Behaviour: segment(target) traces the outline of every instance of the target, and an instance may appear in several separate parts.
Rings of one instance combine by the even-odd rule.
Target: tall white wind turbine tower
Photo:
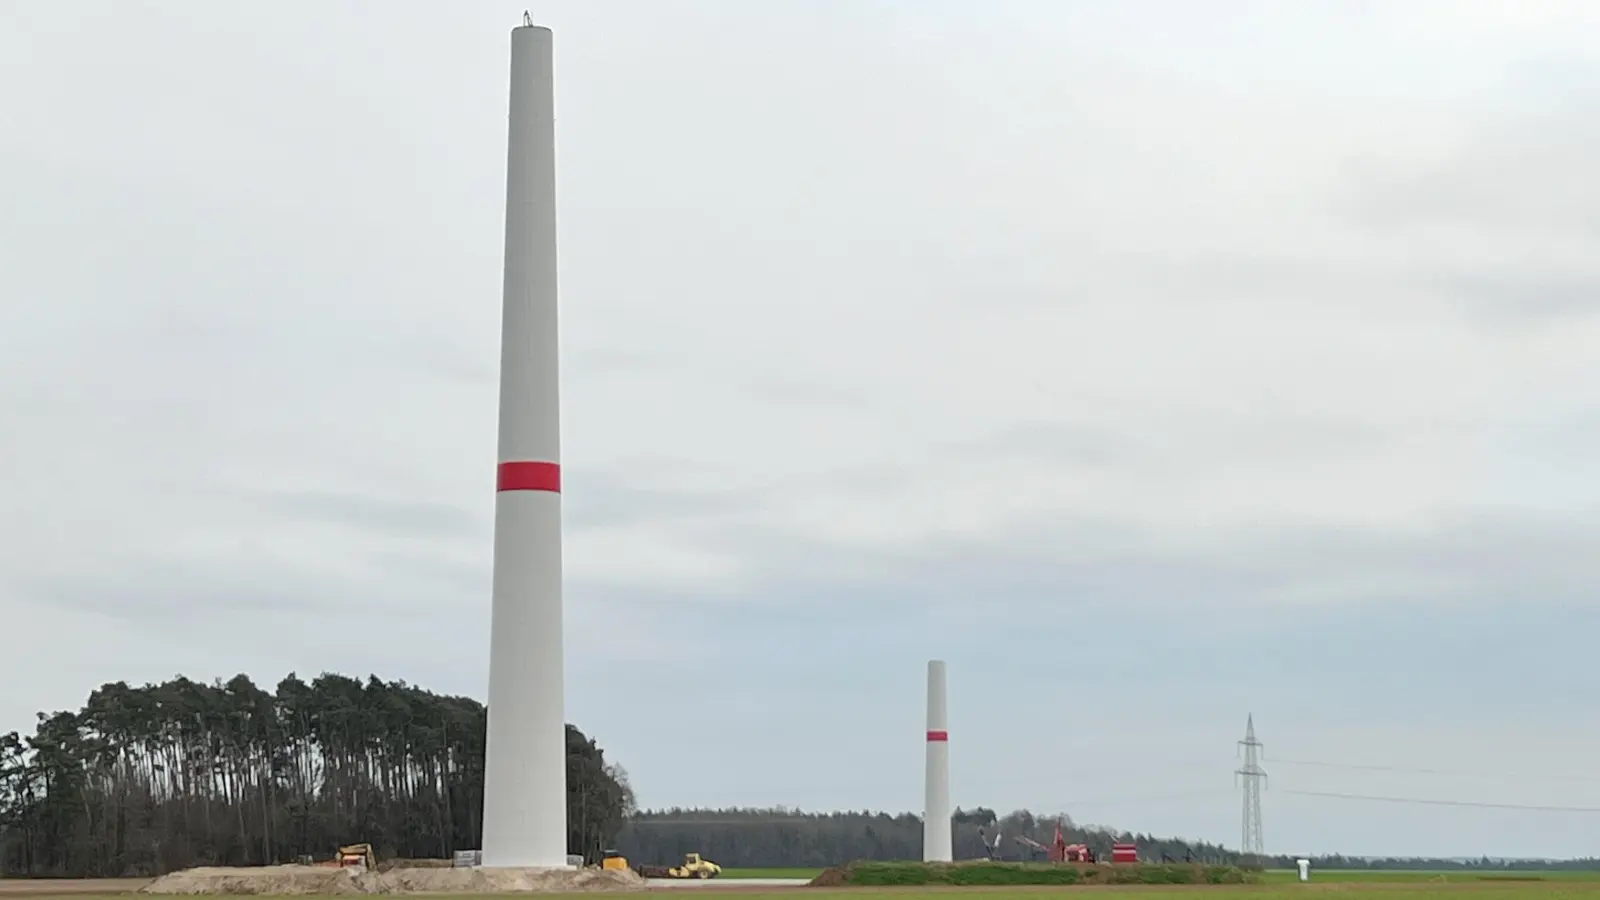
[[[552,31],[532,23],[525,13],[523,25],[511,31],[511,51],[499,422],[482,865],[493,867],[558,868],[567,865],[561,505]]]

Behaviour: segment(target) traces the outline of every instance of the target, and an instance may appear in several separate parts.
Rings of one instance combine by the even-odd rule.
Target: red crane
[[[1091,863],[1095,861],[1093,853],[1086,844],[1067,844],[1063,834],[1061,824],[1058,820],[1052,845],[1048,847],[1028,837],[1019,835],[1015,838],[1020,842],[1045,853],[1050,862]]]

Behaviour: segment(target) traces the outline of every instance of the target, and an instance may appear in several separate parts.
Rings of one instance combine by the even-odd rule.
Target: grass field
[[[821,868],[764,868],[730,869],[725,868],[720,877],[730,879],[812,879],[822,872]]]
[[[1313,883],[1357,883],[1376,884],[1430,882],[1450,884],[1485,883],[1593,882],[1600,883],[1600,871],[1512,871],[1474,872],[1459,870],[1446,872],[1391,870],[1329,870],[1313,870]],[[747,869],[725,869],[721,877],[725,879],[812,879],[823,870],[814,868],[751,868]],[[1297,883],[1297,873],[1292,870],[1269,870],[1262,875],[1265,884]]]
[[[1081,892],[1136,895],[1136,900],[1195,900],[1196,891],[1206,900],[1426,900],[1600,900],[1600,873],[1505,873],[1501,878],[1474,876],[1468,873],[1370,872],[1323,873],[1334,876],[1300,885],[1293,872],[1269,872],[1261,885],[1097,886],[977,888],[881,888],[799,889],[804,900],[859,900],[862,893],[894,895],[894,900],[952,900],[951,894],[977,894],[984,900],[1043,900],[1039,895]],[[774,888],[746,891],[727,883],[714,892],[714,900],[780,900],[786,892],[794,900],[795,889]],[[805,870],[769,870],[776,874],[746,877],[805,877]],[[1512,877],[1543,880],[1515,881]]]
[[[1422,882],[1453,884],[1579,883],[1591,882],[1600,887],[1600,871],[1503,871],[1475,872],[1463,870],[1443,871],[1367,870],[1341,870],[1328,869],[1311,871],[1312,883],[1375,884],[1412,884]],[[1261,877],[1265,884],[1297,883],[1298,873],[1292,870],[1269,870]]]

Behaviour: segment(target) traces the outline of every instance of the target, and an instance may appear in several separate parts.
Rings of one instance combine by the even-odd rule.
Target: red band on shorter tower
[[[542,491],[559,493],[561,489],[560,467],[558,463],[535,461],[513,461],[499,463],[497,477],[497,491]]]
[[[948,742],[948,732],[943,730],[929,730],[927,733],[927,742]]]

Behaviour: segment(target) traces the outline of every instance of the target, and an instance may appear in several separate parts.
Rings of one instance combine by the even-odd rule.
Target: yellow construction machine
[[[336,858],[339,867],[356,866],[368,871],[376,871],[377,863],[374,852],[370,843],[359,843],[339,847]]]
[[[683,865],[669,869],[669,877],[680,878],[695,878],[706,879],[716,877],[721,871],[721,867],[717,864],[708,860],[703,860],[699,853],[687,853]]]
[[[629,868],[627,860],[617,850],[605,850],[601,864],[601,868],[607,870],[625,870]]]
[[[703,879],[714,878],[722,872],[721,866],[708,860],[704,860],[699,853],[687,853],[682,865],[670,867],[650,866],[640,866],[637,870],[641,876],[648,878],[661,878],[684,879],[694,878]]]

